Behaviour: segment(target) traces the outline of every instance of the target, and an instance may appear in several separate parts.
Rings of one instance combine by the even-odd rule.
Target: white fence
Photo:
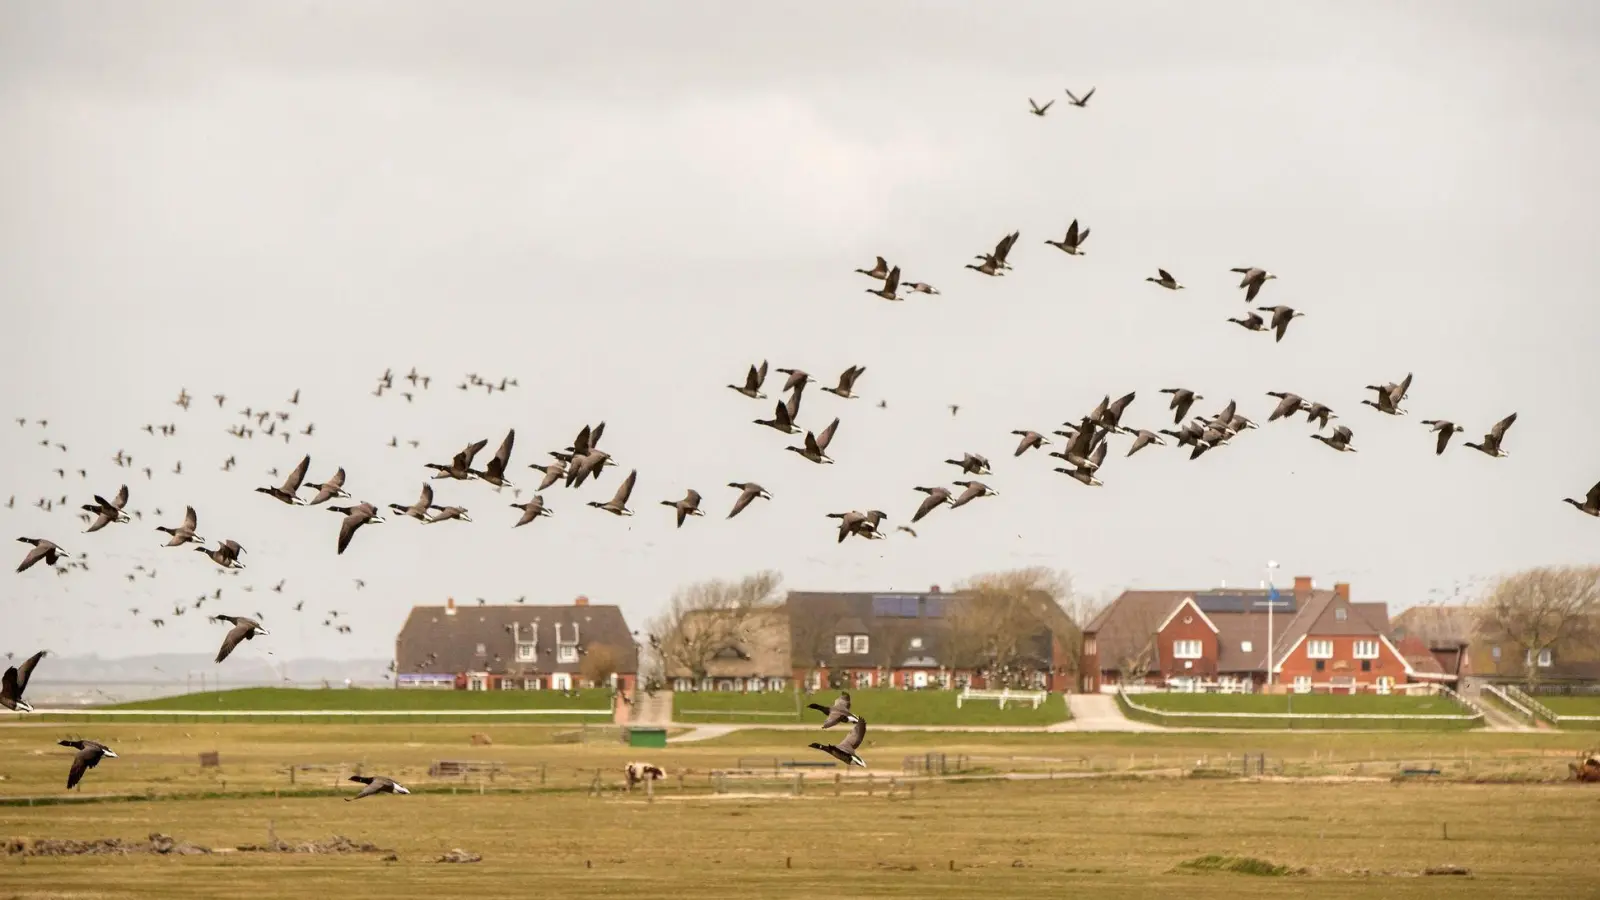
[[[1564,723],[1591,723],[1600,722],[1600,716],[1588,715],[1576,715],[1558,714],[1533,697],[1513,685],[1503,685],[1504,694],[1509,698],[1513,698],[1532,711],[1532,713],[1551,722],[1555,726],[1559,727]]]
[[[1136,702],[1125,692],[1118,692],[1119,701],[1134,711],[1153,716],[1177,719],[1190,719],[1283,720],[1297,721],[1320,720],[1335,721],[1368,720],[1481,722],[1484,717],[1480,709],[1456,696],[1457,700],[1476,712],[1469,714],[1386,714],[1338,713],[1292,713],[1177,711],[1169,711],[1148,707]]]
[[[993,690],[976,690],[967,688],[957,695],[956,702],[959,710],[967,700],[998,700],[999,708],[1004,709],[1007,703],[1027,702],[1036,710],[1049,697],[1046,691],[1013,691],[1009,689]]]
[[[1510,696],[1511,695],[1494,684],[1483,684],[1481,690],[1489,694],[1512,709],[1518,712],[1531,721],[1536,717],[1532,709]]]

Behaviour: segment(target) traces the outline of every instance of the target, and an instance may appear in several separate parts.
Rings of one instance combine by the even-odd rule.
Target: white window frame
[[[516,680],[509,678],[502,678],[500,682],[500,690],[511,690],[516,688]]]
[[[570,673],[552,673],[551,678],[551,690],[571,690],[572,686],[572,679]]]
[[[870,645],[868,635],[854,635],[852,641],[852,651],[856,654],[860,654],[864,655],[868,653]]]
[[[1537,659],[1537,665],[1540,667],[1550,667],[1553,662],[1553,654],[1551,648],[1545,647],[1540,650]]]
[[[516,652],[516,659],[520,662],[527,662],[536,660],[537,646],[535,643],[525,642],[517,643]]]
[[[1312,678],[1308,675],[1296,675],[1293,680],[1293,689],[1295,693],[1308,694],[1312,691]]]
[[[912,673],[912,684],[913,688],[921,689],[928,687],[928,674],[924,671],[919,670]]]
[[[1382,695],[1387,695],[1391,693],[1395,679],[1391,676],[1379,676],[1375,682],[1375,689],[1377,694]]]
[[[1325,660],[1333,658],[1333,642],[1328,639],[1311,639],[1306,641],[1306,654],[1308,659],[1321,659]]]
[[[835,637],[835,655],[842,655],[851,653],[851,636],[842,634]]]
[[[774,692],[783,690],[784,686],[783,678],[779,677],[772,677],[768,679],[768,690]]]
[[[872,687],[873,673],[871,670],[861,670],[856,673],[855,678],[855,686],[859,689]]]
[[[469,675],[467,682],[467,689],[471,691],[483,691],[487,689],[487,675]]]
[[[1253,651],[1253,641],[1242,641],[1240,645],[1241,652],[1249,653]]]
[[[557,662],[564,664],[577,663],[579,656],[576,645],[563,645],[558,647],[557,652]]]
[[[909,641],[909,648],[913,650],[921,650],[923,647],[923,638],[919,637],[912,637]]]
[[[764,690],[765,684],[764,679],[758,676],[747,678],[745,684],[745,690],[748,692],[760,693]]]
[[[1376,640],[1355,640],[1353,646],[1353,657],[1358,660],[1373,660],[1379,658],[1380,643]]]
[[[1335,617],[1336,621],[1347,621],[1347,610],[1343,607],[1339,607],[1335,609]]]
[[[475,656],[486,656],[486,644],[480,642],[475,645]]]
[[[1197,639],[1188,639],[1184,640],[1173,640],[1173,659],[1192,660],[1203,658],[1203,642]]]

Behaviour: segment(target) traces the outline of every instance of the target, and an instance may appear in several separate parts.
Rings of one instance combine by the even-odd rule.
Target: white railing
[[[1506,692],[1492,684],[1482,684],[1481,690],[1488,693],[1509,707],[1531,720],[1535,718],[1535,714],[1531,709],[1514,699]]]
[[[1477,716],[1486,718],[1484,710],[1475,702],[1463,696],[1448,686],[1441,684],[1434,684],[1433,696],[1443,695],[1451,698],[1466,708],[1475,712]]]
[[[1439,721],[1481,721],[1484,717],[1481,711],[1471,714],[1417,714],[1311,713],[1171,711],[1148,707],[1135,702],[1124,692],[1119,692],[1120,700],[1132,710],[1152,716],[1186,719],[1215,718],[1248,720],[1277,719],[1302,720],[1333,720],[1337,721],[1356,720]]]
[[[958,710],[968,700],[998,700],[999,708],[1004,709],[1008,702],[1026,702],[1036,709],[1049,698],[1046,691],[1014,691],[1010,689],[992,690],[976,690],[966,687],[956,698]]]
[[[29,716],[48,715],[107,716],[236,717],[356,717],[391,716],[463,716],[474,717],[559,715],[612,716],[614,711],[607,709],[569,709],[437,710],[415,709],[379,710],[195,710],[169,709],[99,709],[91,707],[73,707],[69,708],[37,708],[31,713],[12,713],[0,717],[0,721],[21,720]]]
[[[1557,726],[1562,718],[1540,702],[1513,685],[1508,684],[1504,686],[1505,694],[1518,701],[1538,716],[1546,719]]]

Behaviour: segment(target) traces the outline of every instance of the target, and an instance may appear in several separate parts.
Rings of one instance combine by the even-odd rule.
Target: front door
[[[917,671],[912,674],[912,686],[917,689],[921,689],[927,687],[928,681],[927,673],[923,671]]]

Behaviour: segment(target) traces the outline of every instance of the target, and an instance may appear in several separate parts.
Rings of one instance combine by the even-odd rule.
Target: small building
[[[612,687],[632,696],[637,679],[639,650],[618,606],[591,605],[587,597],[579,596],[570,606],[486,605],[459,608],[451,598],[442,606],[414,606],[396,641],[397,688],[476,690],[570,690],[587,687]]]
[[[1126,686],[1254,692],[1268,683],[1269,642],[1271,646],[1272,681],[1300,691],[1385,691],[1416,678],[1416,670],[1390,641],[1386,603],[1352,603],[1348,583],[1336,583],[1332,590],[1318,590],[1309,576],[1299,576],[1289,590],[1126,591],[1083,628],[1082,690],[1111,692]]]
[[[1438,671],[1452,682],[1475,674],[1473,644],[1476,629],[1474,608],[1466,606],[1417,606],[1402,611],[1393,618],[1392,639],[1414,664],[1426,668],[1428,664],[1420,662],[1419,650],[1433,659]]]

